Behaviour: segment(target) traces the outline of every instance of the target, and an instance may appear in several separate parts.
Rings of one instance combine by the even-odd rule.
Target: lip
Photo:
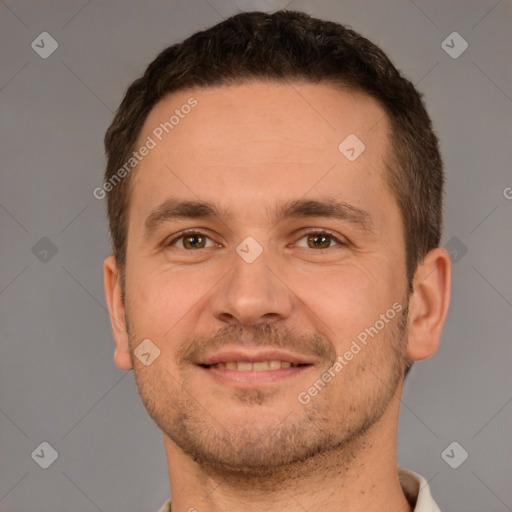
[[[196,363],[200,370],[222,384],[241,388],[271,385],[299,375],[315,366],[312,358],[308,358],[282,350],[255,347],[250,349],[246,348],[226,348],[211,355],[207,354]],[[297,366],[292,366],[288,368],[270,369],[262,371],[251,370],[245,371],[222,368],[214,368],[210,365],[229,362],[249,362],[253,363],[274,360],[285,361]]]
[[[256,371],[252,370],[246,371],[233,370],[224,368],[223,369],[199,366],[198,368],[219,382],[223,384],[240,388],[249,387],[254,387],[267,385],[279,382],[299,375],[313,367],[313,365],[302,366],[276,369],[272,370]]]
[[[290,362],[291,364],[310,365],[314,363],[302,356],[281,350],[273,349],[266,349],[262,348],[260,349],[245,350],[239,349],[225,349],[214,354],[204,356],[197,364],[201,366],[212,365],[219,363],[232,362],[252,362],[250,363],[276,360]],[[278,370],[265,370],[268,371],[280,371]]]

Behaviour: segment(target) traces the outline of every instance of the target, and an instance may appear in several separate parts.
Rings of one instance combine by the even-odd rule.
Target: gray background
[[[7,512],[157,511],[169,494],[167,469],[160,431],[150,420],[137,395],[132,373],[119,370],[113,363],[113,342],[103,294],[102,261],[110,250],[103,201],[94,198],[91,191],[101,184],[104,163],[102,137],[128,84],[140,75],[159,50],[240,10],[291,8],[348,24],[381,46],[424,94],[441,142],[447,173],[446,224],[443,242],[454,254],[453,300],[439,351],[431,360],[414,366],[404,392],[399,441],[399,463],[424,475],[430,482],[433,494],[443,511],[503,511],[512,509],[511,460],[512,387],[511,382],[511,233],[512,177],[510,172],[512,123],[511,3],[505,0],[453,1],[222,1],[26,1],[1,0],[1,90],[0,288],[1,328],[0,363],[0,510]],[[455,60],[442,49],[442,42],[455,30],[470,44],[467,50]],[[45,440],[58,452],[58,459],[47,469],[42,469],[30,455]],[[45,60],[30,47],[42,31],[48,31],[60,46]],[[452,465],[467,451],[470,457],[457,469],[452,469],[440,455],[453,440],[461,446],[450,452]]]

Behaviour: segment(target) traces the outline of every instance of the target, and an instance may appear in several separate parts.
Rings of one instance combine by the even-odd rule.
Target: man
[[[105,288],[116,346],[114,360],[121,369],[133,369],[141,400],[163,433],[172,496],[161,511],[360,511],[425,512],[438,511],[425,480],[415,473],[397,467],[396,446],[400,399],[406,367],[435,353],[449,304],[451,266],[447,252],[440,246],[443,174],[437,139],[418,93],[375,45],[349,29],[296,12],[282,11],[274,13],[241,13],[162,52],[128,91],[105,138],[108,161],[104,184],[114,251],[104,262]]]

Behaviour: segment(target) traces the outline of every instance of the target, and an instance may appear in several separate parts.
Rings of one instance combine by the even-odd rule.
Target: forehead
[[[377,101],[363,93],[344,90],[329,84],[257,82],[244,84],[185,90],[168,95],[156,105],[150,113],[139,136],[137,148],[151,139],[155,145],[139,163],[132,178],[132,205],[142,215],[170,194],[211,200],[250,197],[260,199],[263,204],[275,196],[293,200],[306,195],[313,186],[320,195],[349,187],[358,188],[360,198],[380,189],[382,195],[384,164],[389,138],[388,122],[384,111]],[[351,161],[342,151],[353,147],[358,152],[365,149],[358,158]]]
[[[241,148],[245,142],[264,145],[271,142],[282,143],[273,156],[286,155],[286,149],[300,151],[306,155],[310,149],[338,151],[338,145],[345,136],[351,133],[357,134],[371,144],[383,143],[388,126],[385,112],[376,100],[364,93],[342,89],[331,84],[321,83],[317,84],[294,82],[256,82],[180,91],[168,95],[152,109],[141,131],[140,140],[151,134],[170,119],[175,112],[179,111],[173,120],[175,124],[170,132],[161,134],[168,143],[172,139],[176,148],[198,155],[194,148],[207,147],[211,150],[218,148],[224,158],[233,150],[239,163],[244,156],[252,157],[250,150],[246,156]],[[186,108],[192,102],[196,103],[195,108]]]

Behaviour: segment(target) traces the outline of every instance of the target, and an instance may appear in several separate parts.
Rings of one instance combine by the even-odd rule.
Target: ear
[[[126,326],[125,309],[122,294],[120,274],[114,255],[110,254],[104,261],[104,286],[106,298],[109,310],[112,329],[116,347],[114,355],[114,362],[120,369],[129,370],[132,368],[132,364],[129,343],[129,338]]]
[[[428,252],[423,261],[416,269],[413,282],[413,290],[409,304],[409,320],[408,343],[406,353],[407,358],[413,360],[421,360],[432,356],[436,351],[439,344],[442,328],[445,321],[449,306],[451,285],[451,262],[449,254],[444,248],[438,247]]]

